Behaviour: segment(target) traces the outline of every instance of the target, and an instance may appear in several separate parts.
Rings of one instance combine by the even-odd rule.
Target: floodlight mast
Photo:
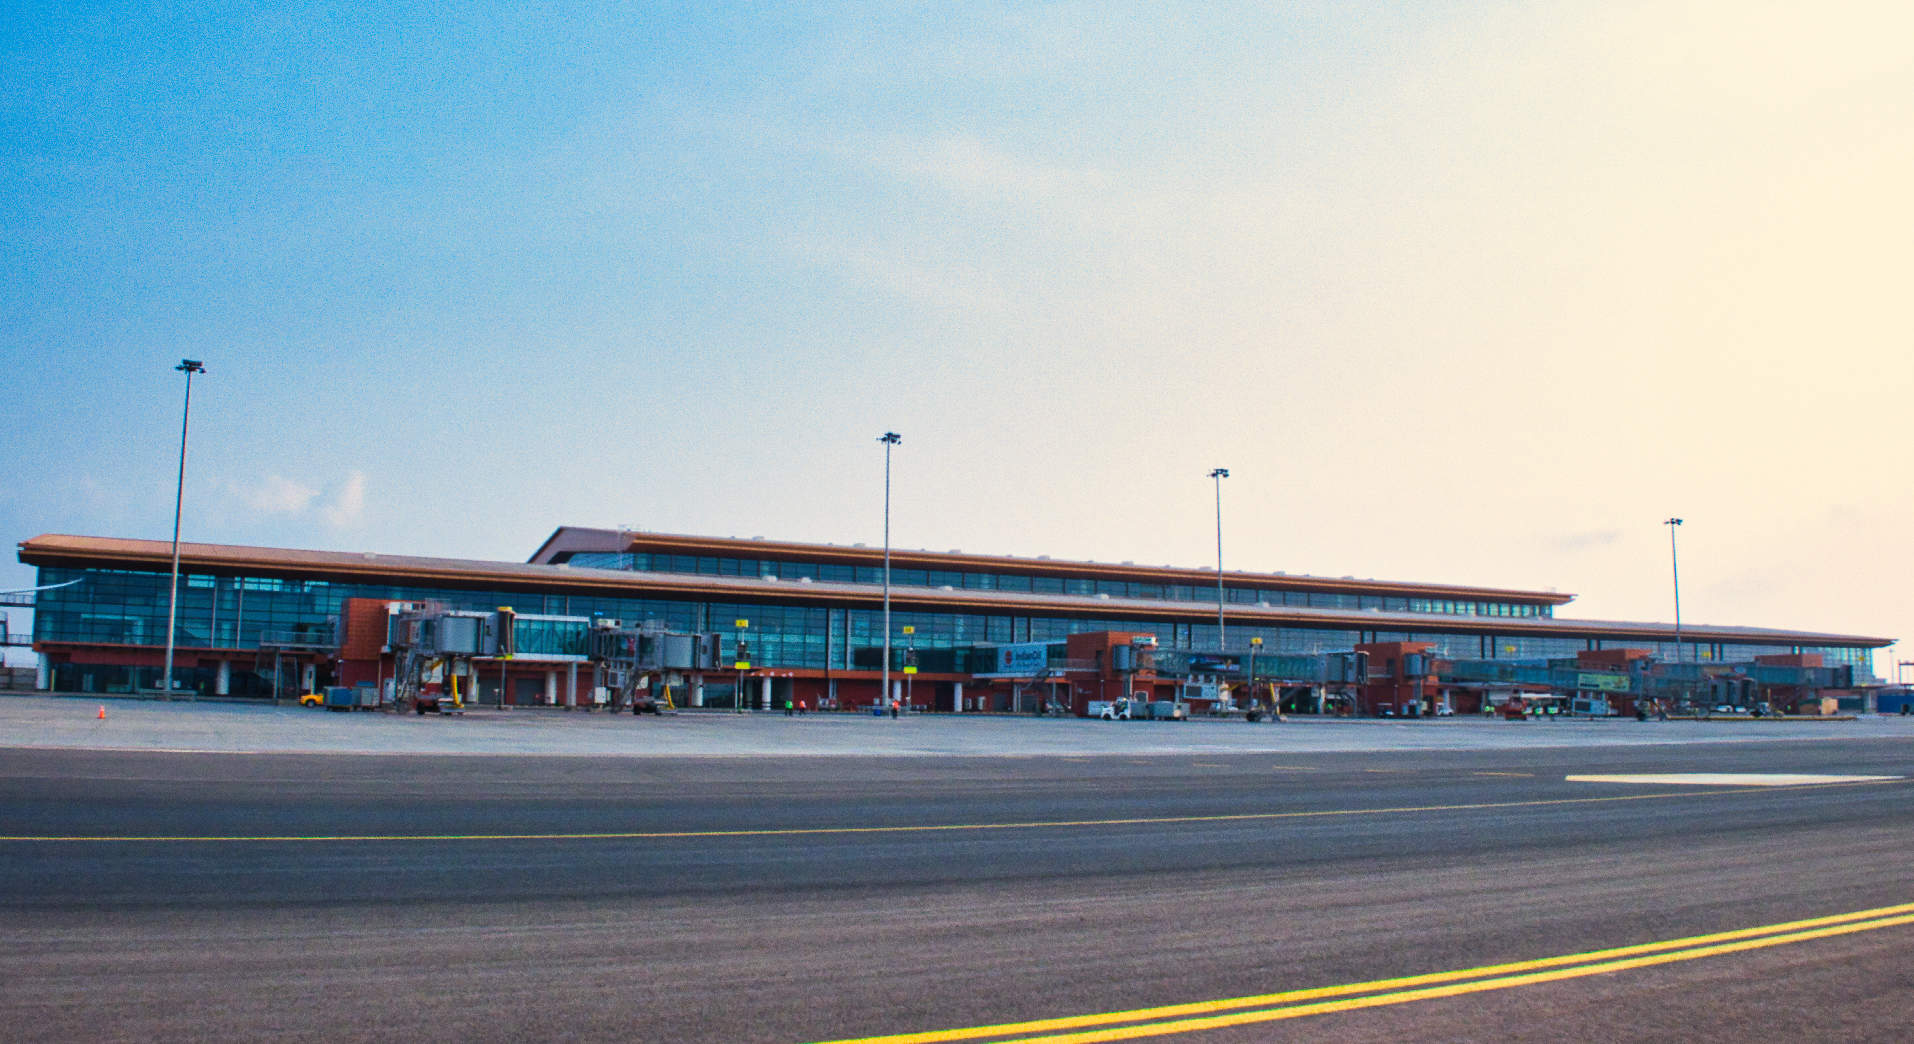
[[[1683,523],[1683,519],[1671,517],[1662,524],[1669,527],[1671,543],[1671,569],[1675,622],[1674,634],[1677,654],[1677,666],[1685,663],[1685,654],[1683,646],[1679,590],[1679,577],[1676,532]],[[1692,705],[1692,691],[1689,695],[1689,701]]]
[[[1224,613],[1225,599],[1222,545],[1222,521],[1220,501],[1220,481],[1230,476],[1227,468],[1215,468],[1208,476],[1215,480],[1216,494],[1217,577],[1218,609],[1218,651],[1219,655],[1226,650],[1225,617]]]
[[[1677,663],[1684,662],[1684,654],[1682,646],[1682,631],[1679,592],[1679,578],[1676,533],[1676,528],[1684,524],[1681,518],[1670,518],[1662,524],[1669,526],[1671,542],[1671,571],[1673,583],[1673,596],[1675,620],[1675,639],[1677,647]]]
[[[884,510],[883,529],[884,548],[883,557],[883,636],[881,674],[880,711],[891,701],[889,670],[891,655],[891,614],[890,599],[891,573],[890,532],[891,458],[892,447],[901,444],[901,435],[894,432],[887,432],[877,440],[884,444],[885,454]]]
[[[184,373],[186,377],[179,459],[176,487],[176,502],[171,554],[171,575],[166,644],[162,683],[164,698],[171,700],[174,691],[173,672],[175,653],[177,602],[180,562],[180,535],[183,498],[183,480],[190,415],[190,398],[193,374],[206,372],[201,361],[184,359],[174,369]],[[189,699],[197,697],[195,689]]]

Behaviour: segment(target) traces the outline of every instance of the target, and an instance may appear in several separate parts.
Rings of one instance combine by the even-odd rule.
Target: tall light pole
[[[1675,553],[1675,529],[1680,526],[1680,519],[1668,519],[1662,524],[1669,528],[1669,573],[1675,577],[1675,663],[1679,665],[1688,659],[1688,653],[1684,653],[1680,644],[1680,560]],[[1694,691],[1684,684],[1682,691],[1688,700],[1688,711],[1694,714]]]
[[[180,548],[181,509],[183,502],[183,480],[190,415],[190,394],[193,374],[206,372],[203,364],[198,360],[183,359],[175,369],[186,374],[186,381],[176,493],[175,519],[172,542],[172,562],[166,644],[162,685],[166,699],[172,699],[178,586],[180,566]],[[196,691],[189,698],[196,698]]]
[[[1679,581],[1676,528],[1683,524],[1683,520],[1679,518],[1670,518],[1662,524],[1669,526],[1671,542],[1671,570],[1673,581],[1673,587],[1675,622],[1675,640],[1677,647],[1677,664],[1684,662],[1679,594]]]
[[[890,516],[891,452],[893,447],[901,443],[901,435],[894,432],[887,432],[877,440],[884,444],[885,452],[883,600],[883,636],[880,710],[884,709],[891,699],[889,687],[889,665],[891,657],[891,620],[890,597],[891,572],[890,563]]]
[[[1209,477],[1215,480],[1216,494],[1217,571],[1218,613],[1218,651],[1220,655],[1226,649],[1224,608],[1225,602],[1222,544],[1222,523],[1220,501],[1220,484],[1222,479],[1229,477],[1229,469],[1217,468],[1212,470]]]

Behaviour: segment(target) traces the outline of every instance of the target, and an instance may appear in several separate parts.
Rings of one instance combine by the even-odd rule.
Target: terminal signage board
[[[1033,676],[1043,671],[1048,663],[1048,643],[1037,642],[1000,645],[995,651],[994,674]]]
[[[1631,688],[1630,676],[1620,674],[1603,674],[1582,672],[1577,674],[1577,689],[1595,691],[1628,692]]]

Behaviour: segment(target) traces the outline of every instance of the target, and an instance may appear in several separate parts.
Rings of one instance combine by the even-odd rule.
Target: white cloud
[[[365,498],[366,479],[363,473],[354,470],[332,492],[320,509],[319,515],[326,524],[336,527],[350,526],[358,521],[363,513]]]
[[[318,491],[302,484],[278,475],[268,475],[258,483],[250,486],[230,483],[231,492],[243,503],[257,512],[268,514],[295,515],[303,513],[318,495]]]
[[[269,474],[254,482],[229,481],[224,485],[227,497],[251,513],[286,520],[316,520],[334,528],[353,526],[364,513],[366,481],[364,473],[354,470],[341,479],[326,483],[320,489],[278,474]]]

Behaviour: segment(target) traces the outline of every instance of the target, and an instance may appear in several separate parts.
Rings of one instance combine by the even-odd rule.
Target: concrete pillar
[[[50,662],[47,654],[41,653],[37,655],[35,688],[40,691],[48,691],[51,686],[50,673]]]
[[[961,713],[964,709],[964,698],[963,685],[960,681],[953,683],[953,711]]]
[[[567,664],[567,685],[564,705],[568,709],[574,708],[577,704],[578,674],[578,665],[576,661]]]
[[[545,672],[545,683],[544,704],[549,705],[556,705],[558,696],[558,673],[554,668]]]
[[[704,676],[700,675],[693,675],[690,684],[689,707],[702,707],[704,703]]]
[[[771,710],[773,686],[773,679],[767,675],[761,679],[762,682],[758,706],[760,710]]]
[[[231,662],[227,660],[220,660],[218,666],[215,683],[215,694],[222,696],[229,695],[230,689],[230,672]]]

